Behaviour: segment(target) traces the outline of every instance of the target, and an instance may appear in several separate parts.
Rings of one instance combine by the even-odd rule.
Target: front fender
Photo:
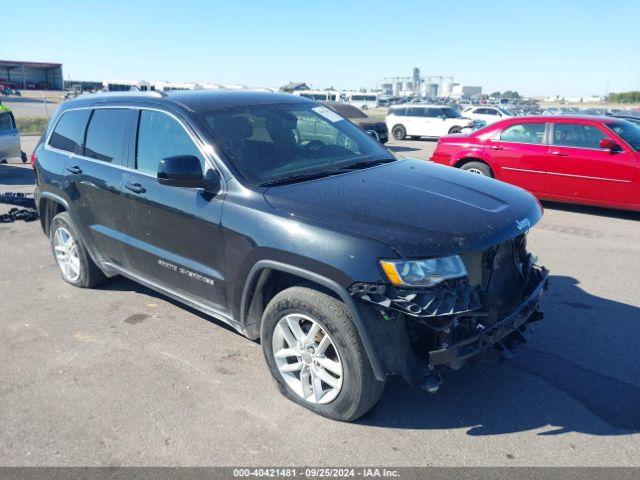
[[[271,269],[291,274],[318,284],[332,291],[344,302],[350,313],[353,322],[358,332],[372,367],[376,380],[385,381],[385,372],[381,363],[368,329],[366,328],[365,323],[352,297],[343,286],[331,279],[311,271],[300,268],[292,265],[271,260],[260,260],[254,264],[247,276],[243,289],[241,304],[241,311],[242,313],[241,322],[244,326],[246,312],[248,311],[248,304],[250,300],[251,293],[260,274],[265,269]]]

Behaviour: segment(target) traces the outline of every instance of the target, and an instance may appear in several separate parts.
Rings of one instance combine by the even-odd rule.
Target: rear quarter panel
[[[454,167],[463,161],[467,160],[476,159],[486,161],[484,145],[478,143],[477,139],[472,137],[452,136],[446,136],[440,138],[433,154],[430,159],[436,163]]]

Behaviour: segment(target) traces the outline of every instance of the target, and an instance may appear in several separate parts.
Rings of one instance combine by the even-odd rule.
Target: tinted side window
[[[125,148],[128,139],[130,115],[130,110],[124,109],[96,109],[93,113],[87,131],[85,150],[85,156],[102,161],[120,164],[125,164]]]
[[[509,127],[502,131],[500,135],[500,141],[513,142],[533,144],[542,144],[544,135],[545,127],[545,123],[530,123],[528,124],[516,124]]]
[[[405,116],[406,114],[406,108],[396,108],[391,110],[390,109],[390,114],[398,116]]]
[[[90,109],[69,111],[63,114],[57,123],[49,141],[49,145],[54,148],[77,154],[82,154],[82,145],[87,121],[90,114]]]
[[[176,120],[161,112],[148,110],[142,110],[140,114],[136,155],[136,166],[138,170],[156,174],[160,160],[173,156],[184,155],[190,155],[198,157],[204,168],[204,160],[196,146],[185,130]]]
[[[441,109],[437,108],[428,108],[426,114],[427,117],[433,118],[437,118],[442,116],[443,114]]]
[[[417,117],[421,117],[425,116],[425,110],[424,108],[414,107],[409,107],[407,110],[407,116]]]
[[[606,138],[605,134],[595,127],[587,125],[575,124],[565,124],[560,123],[555,124],[554,135],[554,140],[553,145],[561,146],[600,149],[599,141]]]
[[[10,112],[3,112],[5,113],[0,113],[0,133],[4,133],[10,131],[11,131],[15,128],[14,125],[13,118]]]

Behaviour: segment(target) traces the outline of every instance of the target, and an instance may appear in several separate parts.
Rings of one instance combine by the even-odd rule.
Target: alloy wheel
[[[54,251],[57,263],[65,279],[70,282],[76,282],[80,277],[81,271],[79,254],[77,245],[70,232],[64,227],[58,227],[55,232],[53,237]]]
[[[287,384],[298,396],[311,403],[318,404],[326,404],[334,400],[340,393],[343,382],[343,368],[339,353],[333,340],[326,330],[316,321],[309,316],[303,314],[295,313],[284,316],[277,324],[274,330],[272,341],[272,348],[276,366],[280,374]]]

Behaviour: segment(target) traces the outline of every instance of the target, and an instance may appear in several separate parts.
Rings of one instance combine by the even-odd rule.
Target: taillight
[[[34,151],[31,155],[30,159],[30,163],[32,167],[34,166],[36,161],[37,161],[37,156],[35,152]]]

